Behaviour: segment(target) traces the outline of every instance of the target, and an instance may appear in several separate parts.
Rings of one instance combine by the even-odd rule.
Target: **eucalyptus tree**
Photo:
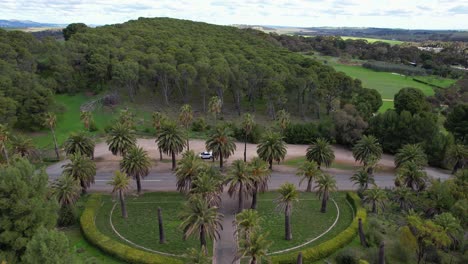
[[[167,121],[168,119],[168,117],[162,113],[160,112],[153,112],[152,115],[152,126],[154,127],[155,131],[155,136],[157,137],[159,134],[163,125],[163,123]],[[162,149],[158,146],[159,154],[160,154],[160,158],[161,162],[163,160],[162,153]]]
[[[188,193],[192,187],[192,183],[198,174],[200,168],[203,164],[200,159],[192,149],[183,153],[181,159],[177,163],[177,167],[175,171],[175,175],[177,179],[177,190],[184,193]]]
[[[223,229],[221,222],[223,215],[218,212],[218,208],[210,206],[207,201],[199,196],[196,195],[191,197],[185,206],[185,208],[180,215],[181,222],[180,227],[184,232],[183,238],[184,240],[193,235],[198,235],[200,240],[201,248],[205,248],[205,253],[207,253],[207,239],[211,238],[217,240],[220,236],[219,231]]]
[[[55,130],[57,119],[56,115],[54,113],[50,112],[47,112],[45,116],[43,125],[50,129],[53,139],[55,153],[58,161],[60,158],[60,157],[58,145],[56,137]]]
[[[286,144],[283,140],[283,137],[279,133],[271,132],[267,132],[260,143],[257,147],[257,153],[259,157],[269,163],[269,169],[272,169],[273,161],[277,161],[278,163],[283,160],[287,153]]]
[[[323,173],[316,181],[316,185],[313,189],[317,189],[317,195],[322,199],[321,212],[325,214],[327,207],[327,203],[330,197],[331,193],[337,190],[337,186],[335,178],[329,174],[325,173]]]
[[[82,195],[86,193],[87,189],[91,184],[95,182],[96,169],[96,165],[90,158],[86,156],[81,154],[81,151],[71,155],[70,158],[70,162],[62,166],[63,170],[62,175],[71,177],[80,182],[81,187],[82,191]]]
[[[127,219],[128,215],[124,198],[126,191],[127,193],[130,188],[130,180],[126,173],[120,171],[116,171],[112,180],[107,183],[113,187],[112,192],[113,193],[117,193],[120,201],[122,217]]]
[[[291,219],[293,204],[294,203],[299,201],[299,193],[296,188],[294,184],[287,182],[280,186],[279,192],[279,196],[276,200],[277,208],[283,212],[285,216],[285,240],[292,240],[292,234]]]
[[[361,162],[367,170],[369,174],[373,174],[373,170],[371,165],[377,163],[378,160],[380,160],[383,152],[382,147],[378,141],[374,136],[370,135],[364,135],[361,139],[357,141],[352,150],[355,160]]]
[[[235,160],[232,164],[228,173],[226,181],[229,185],[228,193],[232,198],[237,192],[238,200],[238,213],[242,212],[244,204],[244,200],[245,196],[249,195],[253,187],[253,178],[251,174],[251,171],[247,163],[242,160]]]
[[[248,161],[247,160],[247,139],[250,134],[251,134],[253,129],[255,125],[254,117],[249,113],[245,113],[243,116],[242,121],[242,127],[244,134],[244,162]]]
[[[327,167],[330,167],[335,158],[334,152],[331,146],[327,140],[323,138],[317,138],[312,145],[307,148],[307,150],[306,157],[308,161],[315,161],[318,165],[319,170],[323,164]]]
[[[465,160],[467,160],[468,158],[468,148],[465,146],[461,144],[457,144],[450,147],[447,152],[447,159],[450,163],[454,164],[452,171],[452,174],[456,174],[459,169],[463,169],[465,165]]]
[[[185,128],[188,134],[189,128],[189,127],[193,119],[193,111],[191,106],[187,104],[184,104],[180,109],[179,120],[181,123]],[[188,136],[187,138],[187,149],[190,150]]]
[[[165,122],[161,128],[161,132],[157,135],[156,142],[158,145],[158,147],[162,149],[162,151],[171,156],[172,160],[172,170],[176,170],[176,155],[182,152],[185,146],[187,139],[187,135],[173,122]]]
[[[150,159],[147,152],[140,147],[135,146],[129,150],[120,162],[120,167],[121,171],[125,172],[129,176],[134,177],[137,183],[137,189],[139,195],[142,189],[141,186],[141,178],[145,177],[149,174],[149,170],[151,165]]]
[[[313,181],[317,179],[322,173],[320,169],[318,168],[318,164],[314,161],[306,161],[300,165],[297,171],[296,175],[301,177],[301,179],[299,185],[301,185],[303,181],[307,181],[307,185],[306,192],[312,192],[312,185]]]
[[[271,175],[271,172],[269,168],[267,163],[259,157],[255,157],[248,164],[250,171],[253,183],[252,194],[252,200],[251,209],[256,209],[257,205],[257,196],[258,192],[265,192],[268,188],[268,181]]]
[[[4,154],[5,159],[7,163],[8,165],[9,163],[9,157],[7,148],[6,144],[9,140],[9,132],[6,126],[0,124],[0,147]]]
[[[206,143],[206,150],[211,151],[214,157],[219,157],[220,161],[220,168],[223,168],[223,163],[225,158],[229,158],[233,154],[236,149],[236,145],[232,136],[231,137],[231,132],[228,127],[224,126],[217,126],[210,136]]]
[[[137,139],[132,129],[126,125],[121,123],[117,123],[112,127],[106,140],[109,147],[109,151],[111,151],[113,155],[118,155],[125,156],[127,152],[136,146]]]
[[[90,157],[92,160],[94,157],[94,152],[95,144],[93,140],[87,133],[83,132],[78,132],[80,133],[73,133],[68,137],[64,143],[64,147],[66,155],[72,155],[79,154],[77,153]]]

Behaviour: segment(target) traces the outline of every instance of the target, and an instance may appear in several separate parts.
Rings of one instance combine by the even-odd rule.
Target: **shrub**
[[[336,263],[339,264],[359,264],[359,258],[357,253],[354,249],[348,248],[349,249],[345,249],[339,252],[335,258]]]
[[[317,137],[321,137],[317,125],[314,123],[295,123],[297,124],[292,124],[287,127],[284,132],[284,139],[286,143],[291,144],[311,144]]]
[[[96,214],[101,205],[101,195],[94,194],[89,197],[84,211],[81,217],[80,222],[83,233],[87,240],[94,245],[110,255],[129,263],[156,264],[182,264],[183,262],[177,258],[165,256],[137,249],[116,241],[106,236],[99,231],[95,224],[95,220]]]
[[[95,121],[93,119],[90,123],[89,130],[91,132],[95,132],[99,130],[97,126]]]
[[[58,226],[63,227],[70,226],[76,223],[77,221],[77,211],[75,207],[71,206],[62,206],[59,211],[57,223]]]
[[[358,225],[358,219],[361,218],[364,224],[366,221],[366,211],[361,205],[361,201],[357,194],[349,192],[351,193],[347,193],[346,199],[349,201],[353,208],[356,213],[352,223],[343,231],[333,238],[318,245],[313,247],[303,249],[299,250],[303,253],[303,259],[304,263],[312,263],[321,259],[325,258],[329,256],[341,248],[348,244],[353,240],[357,233]],[[297,252],[290,252],[282,255],[272,256],[271,261],[273,263],[278,263],[282,264],[291,263],[296,263]]]
[[[206,131],[208,126],[205,119],[206,118],[200,117],[193,121],[192,126],[192,130],[196,132],[202,132]]]
[[[264,127],[261,126],[257,124],[255,124],[252,128],[251,132],[247,137],[247,142],[256,144],[259,143],[265,131]],[[245,136],[244,129],[241,127],[235,127],[234,133],[234,137],[238,140],[243,142],[245,140]]]

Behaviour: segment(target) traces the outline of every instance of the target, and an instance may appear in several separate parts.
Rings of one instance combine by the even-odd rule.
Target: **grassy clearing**
[[[418,76],[414,77],[415,79],[420,80],[433,85],[445,88],[449,87],[457,81],[456,79],[449,79],[431,75],[432,76]]]
[[[338,162],[333,162],[331,166],[331,168],[339,169],[344,170],[350,170],[355,171],[358,166],[353,165],[353,164]],[[297,157],[299,158],[288,159],[284,161],[283,165],[294,167],[298,167],[307,160],[306,159],[305,157]]]
[[[345,36],[341,36],[342,39],[345,40],[349,39],[356,40],[360,39],[365,40],[369,43],[379,42],[383,42],[388,43],[391,45],[397,45],[405,43],[403,41],[393,40],[382,39],[372,38],[354,37]]]
[[[113,214],[112,219],[114,226],[119,233],[127,239],[137,244],[153,250],[175,254],[185,254],[188,248],[199,248],[199,240],[197,236],[193,236],[186,241],[182,241],[183,232],[179,227],[181,221],[178,217],[182,211],[185,200],[184,196],[178,193],[167,192],[169,193],[147,193],[139,197],[133,196],[127,197],[128,220],[121,217],[120,207],[117,206]],[[97,226],[102,233],[123,243],[126,243],[115,234],[110,227],[109,220],[110,212],[114,204],[111,195],[103,198],[104,203],[96,219]],[[157,214],[157,207],[161,207],[162,211],[166,238],[166,244],[159,244],[159,236]],[[212,249],[212,243],[209,241],[208,249]]]
[[[382,105],[379,109],[379,112],[382,113],[386,112],[389,109],[394,109],[394,102],[392,101],[384,101],[383,100]]]
[[[330,201],[326,213],[320,213],[320,202],[315,193],[300,193],[300,202],[293,204],[292,224],[293,240],[287,242],[284,238],[284,214],[276,210],[276,203],[273,201],[278,197],[278,193],[274,192],[268,192],[259,196],[258,210],[263,218],[262,227],[264,231],[269,232],[268,240],[274,241],[269,252],[288,248],[299,245],[316,237],[321,234],[331,226],[336,219],[337,211],[332,201]],[[352,211],[350,207],[346,202],[345,197],[345,193],[336,193],[332,195],[338,204],[340,212],[340,217],[335,227],[328,233],[322,237],[307,246],[316,245],[331,238],[348,227],[352,220]]]

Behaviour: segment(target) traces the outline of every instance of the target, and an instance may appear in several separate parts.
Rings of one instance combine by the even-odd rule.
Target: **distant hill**
[[[26,20],[0,20],[0,28],[62,28],[66,26],[66,24],[58,24],[46,23],[42,23]]]

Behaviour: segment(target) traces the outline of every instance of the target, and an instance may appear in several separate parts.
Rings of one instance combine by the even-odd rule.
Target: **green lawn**
[[[318,199],[315,193],[300,193],[300,201],[293,205],[292,226],[293,239],[290,241],[285,240],[284,221],[284,214],[276,209],[276,203],[274,200],[278,197],[278,193],[274,192],[268,192],[259,196],[258,211],[262,215],[263,221],[261,225],[263,230],[269,233],[268,239],[273,241],[270,252],[297,246],[314,238],[321,234],[331,226],[336,219],[337,211],[331,199],[326,213],[320,213],[320,207],[321,203]],[[340,212],[340,217],[336,225],[327,234],[308,245],[315,245],[334,237],[340,232],[347,228],[352,221],[352,210],[345,200],[345,193],[336,193],[331,196],[337,201]]]
[[[199,248],[199,241],[197,233],[186,241],[182,241],[183,233],[180,227],[181,221],[178,216],[182,211],[185,200],[184,196],[178,193],[169,192],[165,193],[147,193],[139,197],[133,196],[127,196],[128,219],[121,218],[120,206],[117,206],[112,217],[112,221],[117,231],[127,239],[141,246],[157,251],[175,254],[182,254],[186,253],[187,248]],[[111,196],[107,196],[103,198],[104,203],[96,218],[97,228],[106,235],[123,243],[127,243],[118,237],[112,230],[109,223],[110,212],[114,203]],[[165,228],[166,244],[159,244],[159,236],[157,214],[157,207],[162,207],[163,222]],[[210,241],[208,247],[211,254],[212,244]]]
[[[405,43],[403,41],[393,40],[382,39],[372,38],[356,37],[342,36],[340,37],[344,40],[349,39],[355,40],[360,39],[366,40],[368,43],[381,42],[389,43],[391,45],[397,45]]]
[[[450,79],[444,78],[437,76],[432,75],[430,76],[419,76],[413,77],[418,80],[419,80],[441,87],[446,88],[450,86],[456,82],[458,80],[454,79]]]
[[[382,113],[383,113],[389,109],[393,109],[394,107],[394,102],[392,101],[384,101],[383,100],[382,105],[379,109],[379,112]]]
[[[92,263],[113,264],[125,263],[105,254],[85,240],[81,233],[79,226],[74,226],[61,230],[67,237],[69,241],[72,252],[73,259],[75,264],[88,264]]]

